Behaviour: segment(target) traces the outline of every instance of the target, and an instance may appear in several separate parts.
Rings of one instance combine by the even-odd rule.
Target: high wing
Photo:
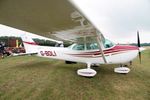
[[[2,24],[19,29],[37,34],[44,36],[48,36],[49,34],[49,32],[59,30],[75,27],[74,26],[78,25],[78,23],[73,22],[71,18],[70,19],[70,14],[75,11],[74,7],[67,1],[69,0],[0,0],[0,24]]]
[[[83,26],[79,26],[77,27],[76,27],[72,29],[65,30],[59,31],[54,31],[52,35],[55,36],[55,37],[60,39],[63,40],[75,42],[78,41],[76,39],[80,38],[84,37],[82,38],[92,36],[97,36],[96,31],[96,29],[92,26],[87,26],[81,27]]]
[[[31,55],[35,55],[39,53],[15,53],[11,55],[14,57],[16,56],[20,56]]]
[[[12,27],[22,30],[45,36],[48,37],[51,32],[55,31],[70,29],[74,27],[79,25],[79,23],[72,20],[71,16],[72,15],[70,14],[76,10],[74,6],[67,0],[12,0],[0,0],[0,24],[3,24]]]

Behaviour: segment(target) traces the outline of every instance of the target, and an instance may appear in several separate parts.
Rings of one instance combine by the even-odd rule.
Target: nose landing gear
[[[114,72],[122,74],[126,74],[130,72],[130,70],[127,66],[126,68],[126,65],[124,65],[120,64],[120,66],[116,68],[114,68]]]
[[[91,63],[89,63],[88,62],[87,67],[88,68],[82,69],[77,70],[77,74],[81,76],[88,77],[93,77],[98,73],[93,69],[91,69]]]

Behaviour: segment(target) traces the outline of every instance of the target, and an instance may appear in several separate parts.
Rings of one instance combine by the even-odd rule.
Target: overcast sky
[[[51,39],[41,36],[28,32],[21,30],[17,29],[7,26],[0,24],[0,36],[12,36],[21,37],[21,36],[26,34],[27,35],[33,38],[37,38],[44,39],[54,41],[56,40]],[[61,41],[57,41],[55,42],[59,42]]]
[[[32,34],[32,33],[24,31],[10,27],[0,24],[0,36],[15,36],[19,37],[24,34],[27,34],[32,37],[36,37],[40,38],[41,37],[35,34]]]
[[[118,42],[125,43],[130,42],[136,42],[136,31],[139,30],[141,38],[141,42],[150,42],[150,0],[72,0],[75,4],[88,19],[95,24],[96,27],[99,28],[102,33],[111,40],[117,43]]]
[[[149,42],[150,44],[150,0],[72,0],[84,13],[88,19],[90,19],[94,24],[104,35],[106,37],[116,43],[129,43],[136,42],[137,40],[137,38],[136,33],[138,29],[140,33],[141,42]],[[19,30],[0,25],[0,35],[11,35],[13,32],[13,35],[19,35],[24,32]]]

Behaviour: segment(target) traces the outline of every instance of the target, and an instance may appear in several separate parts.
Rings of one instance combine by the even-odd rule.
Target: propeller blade
[[[141,52],[139,50],[139,55],[140,65],[141,63]]]
[[[141,46],[139,34],[139,31],[137,31],[137,44],[140,49]],[[139,49],[139,58],[141,64],[141,51]]]
[[[141,45],[140,42],[139,31],[137,31],[137,40],[138,46],[140,49]]]

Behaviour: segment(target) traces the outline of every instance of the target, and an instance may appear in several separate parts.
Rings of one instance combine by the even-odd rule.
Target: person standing
[[[3,49],[2,45],[2,42],[0,42],[0,55],[3,59],[3,54],[2,47]]]
[[[0,53],[2,58],[4,58],[5,50],[5,44],[6,43],[2,42],[0,44]]]

